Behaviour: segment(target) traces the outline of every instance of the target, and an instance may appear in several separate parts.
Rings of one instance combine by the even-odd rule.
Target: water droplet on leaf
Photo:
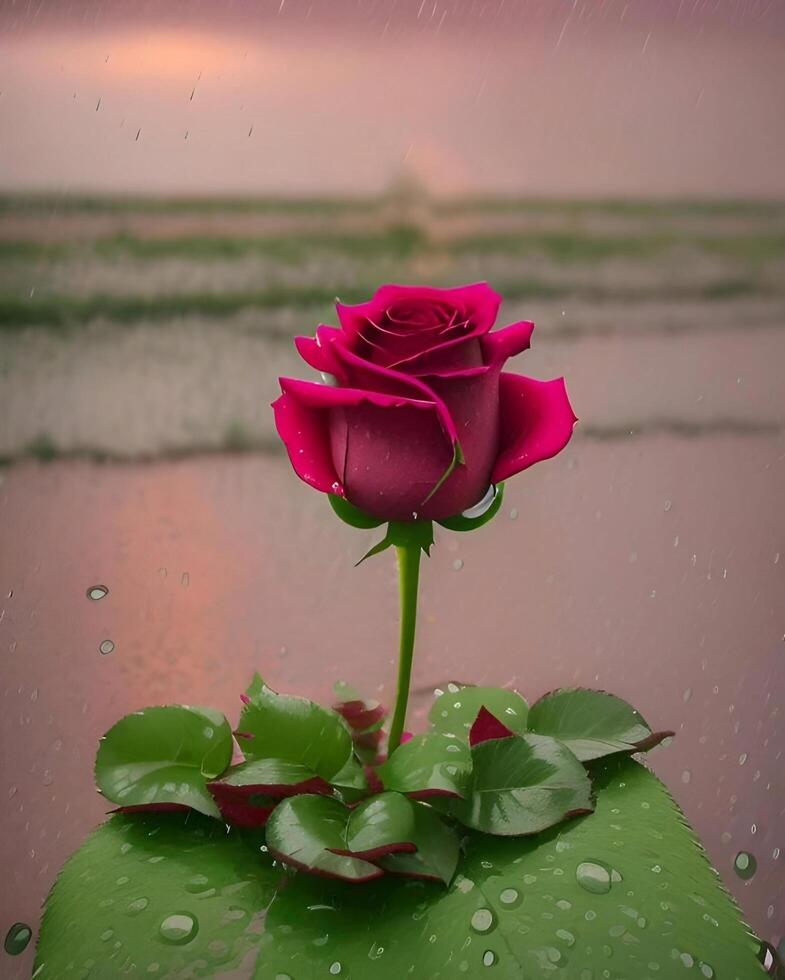
[[[191,941],[198,932],[198,923],[195,917],[189,913],[176,913],[166,917],[159,926],[159,934],[164,941],[176,945],[181,945]]]
[[[576,879],[579,885],[587,891],[596,894],[603,894],[609,892],[611,887],[611,876],[609,871],[603,866],[594,862],[583,862],[576,868]]]

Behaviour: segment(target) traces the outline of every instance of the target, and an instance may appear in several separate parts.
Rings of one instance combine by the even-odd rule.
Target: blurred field
[[[348,199],[121,199],[0,196],[0,454],[3,459],[84,455],[94,458],[143,458],[202,451],[275,448],[268,406],[280,372],[303,374],[289,340],[334,317],[332,302],[363,300],[383,281],[453,284],[486,278],[505,298],[502,319],[534,318],[539,328],[525,367],[540,376],[567,373],[586,437],[610,437],[654,429],[689,435],[712,429],[778,433],[784,421],[777,366],[785,354],[785,203],[703,202],[566,202],[492,198],[434,199],[405,182],[383,197]]]

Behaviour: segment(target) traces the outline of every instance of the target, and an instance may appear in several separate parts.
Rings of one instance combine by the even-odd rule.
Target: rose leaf
[[[528,727],[533,732],[558,738],[583,762],[619,752],[646,751],[674,733],[667,731],[655,733],[638,712],[622,699],[602,691],[583,689],[560,689],[545,695],[531,707],[528,718]]]
[[[511,836],[534,834],[558,823],[568,817],[591,812],[593,808],[591,783],[584,767],[567,747],[556,739],[545,736],[528,734],[480,742],[471,749],[473,765],[471,785],[466,800],[451,801],[447,812],[466,826],[494,835]]]
[[[411,805],[414,816],[414,828],[411,838],[417,851],[392,854],[379,860],[380,866],[390,873],[426,880],[438,880],[449,886],[456,871],[460,852],[460,846],[458,837],[452,828],[448,826],[432,808],[422,803],[412,802]]]
[[[508,728],[518,734],[525,732],[527,728],[528,705],[521,695],[511,690],[489,687],[461,686],[450,683],[447,690],[436,699],[429,713],[429,719],[434,729],[445,734],[468,741],[471,728],[477,717],[480,709],[484,707]]]
[[[316,795],[301,795],[283,800],[271,814],[266,827],[267,846],[272,854],[287,864],[296,868],[353,882],[365,882],[382,875],[382,870],[367,861],[340,853],[346,850],[346,834],[350,811],[338,800]]]
[[[108,799],[124,807],[169,804],[188,807],[217,819],[220,815],[206,782],[221,775],[230,763],[232,752],[232,732],[224,715],[207,708],[181,706],[149,707],[129,715],[117,722],[101,740],[95,764],[95,778],[100,792]]]
[[[248,760],[275,759],[301,764],[317,776],[328,782],[350,762],[352,755],[352,740],[347,726],[337,713],[304,698],[278,694],[268,687],[256,674],[244,698],[245,705],[240,718],[239,729],[246,736],[243,740],[243,752]]]
[[[386,789],[406,794],[419,799],[441,796],[463,798],[469,785],[472,763],[468,747],[463,741],[437,733],[430,733],[413,737],[399,746],[384,764],[376,770]]]

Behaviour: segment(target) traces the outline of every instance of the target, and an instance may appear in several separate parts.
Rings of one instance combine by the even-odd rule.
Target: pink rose
[[[502,298],[484,282],[450,289],[392,285],[381,286],[369,302],[353,306],[336,305],[341,329],[321,325],[314,338],[298,337],[295,345],[305,361],[323,375],[325,384],[281,377],[282,396],[273,404],[276,426],[297,474],[315,489],[344,497],[365,513],[384,520],[449,519],[478,503],[493,485],[560,451],[569,440],[575,421],[562,378],[545,382],[501,371],[506,359],[528,348],[534,324],[523,321],[491,333]]]

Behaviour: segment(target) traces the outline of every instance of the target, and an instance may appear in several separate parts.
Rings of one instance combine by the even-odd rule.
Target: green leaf
[[[63,867],[45,904],[34,970],[36,980],[62,980],[66,977],[114,978],[119,977],[225,976],[252,957],[259,940],[261,923],[281,875],[259,851],[261,836],[226,832],[225,826],[195,814],[157,814],[115,815],[95,831]]]
[[[353,527],[363,529],[371,529],[377,527],[386,522],[366,514],[354,505],[344,498],[332,494],[328,494],[328,499],[333,510],[339,518],[347,524]]]
[[[286,790],[294,787],[321,782],[322,781],[314,772],[302,764],[274,758],[265,758],[250,761],[234,766],[218,781],[213,783],[212,787],[244,789],[251,787],[259,787],[258,792],[263,794],[267,793],[275,795],[277,791]]]
[[[372,861],[381,856],[403,850],[414,850],[414,816],[413,805],[406,797],[394,792],[383,792],[358,805],[349,815],[345,837],[345,849]]]
[[[426,555],[430,556],[430,549],[434,542],[432,521],[426,520],[414,520],[410,522],[390,522],[384,538],[370,549],[356,564],[360,564],[368,558],[381,553],[391,547],[413,547],[420,548]]]
[[[755,958],[760,945],[750,934],[669,794],[652,774],[629,758],[617,757],[592,764],[598,800],[596,813],[527,838],[495,838],[470,833],[466,856],[450,889],[424,882],[383,880],[359,887],[300,875],[279,893],[267,916],[255,980],[273,980],[280,975],[301,978],[451,980],[455,978],[513,980],[603,980],[676,980],[693,976],[718,980],[763,980],[765,974]],[[586,864],[606,869],[593,877]]]
[[[504,493],[504,483],[496,484],[494,497],[487,510],[475,517],[465,516],[466,513],[470,513],[471,509],[463,514],[459,514],[450,518],[440,520],[436,523],[450,530],[461,532],[466,532],[474,530],[486,524],[496,516],[502,506]]]
[[[114,816],[66,863],[46,903],[35,965],[35,980],[57,980],[86,973],[93,980],[120,976],[244,976],[253,971],[256,979],[339,977],[348,980],[452,980],[456,977],[540,980],[602,980],[673,980],[694,976],[730,980],[763,980],[765,973],[756,959],[761,943],[752,936],[668,792],[648,770],[624,755],[590,764],[597,794],[597,812],[528,838],[495,838],[469,832],[463,864],[451,887],[390,877],[359,886],[299,873],[279,889],[280,876],[259,851],[260,835],[232,832],[193,813]],[[198,927],[188,942],[188,925],[182,916],[194,916]]]
[[[602,691],[582,689],[561,689],[545,695],[531,707],[528,720],[529,729],[540,734],[553,736],[565,743],[580,760],[587,761],[618,752],[643,751],[657,744],[673,732],[654,733],[638,712],[622,699]]]
[[[247,701],[241,715],[238,727],[240,734],[254,736],[241,738],[241,744],[245,757],[250,760],[273,758],[301,764],[328,782],[349,763],[352,755],[352,740],[348,728],[337,713],[304,698],[278,694],[264,684],[257,673],[247,691]]]
[[[95,764],[95,777],[100,792],[108,799],[122,806],[135,806],[167,803],[187,806],[209,816],[219,817],[219,812],[206,786],[206,781],[221,775],[231,761],[232,749],[231,727],[222,714],[207,708],[169,706],[148,708],[122,718],[101,740]]]
[[[362,765],[351,755],[343,768],[330,779],[330,784],[338,790],[344,802],[349,803],[356,802],[368,793],[368,783]]]
[[[378,863],[388,872],[424,879],[441,881],[445,885],[449,885],[453,878],[458,864],[460,849],[459,840],[455,833],[432,808],[422,803],[410,802],[414,818],[414,828],[410,838],[416,847],[416,853],[397,853],[381,859]]]
[[[445,692],[436,699],[429,713],[429,719],[433,728],[442,733],[456,737],[468,742],[469,732],[481,707],[484,707],[512,731],[521,734],[527,730],[528,705],[521,695],[514,691],[491,687],[461,686],[451,683]]]
[[[358,858],[344,856],[338,852],[346,850],[346,831],[349,815],[347,808],[337,800],[318,795],[300,795],[282,801],[271,814],[266,827],[267,846],[274,855],[293,867],[355,882],[370,881],[383,873],[378,867]]]
[[[448,813],[465,825],[489,834],[507,836],[532,834],[557,824],[569,816],[593,810],[591,784],[585,769],[572,753],[558,740],[545,736],[528,734],[482,742],[471,749],[473,768],[470,795],[466,801],[451,801]]]
[[[399,746],[384,764],[377,768],[377,773],[386,789],[423,798],[440,795],[463,797],[467,791],[471,775],[472,761],[468,747],[465,743],[438,733],[432,733],[413,737]]]

